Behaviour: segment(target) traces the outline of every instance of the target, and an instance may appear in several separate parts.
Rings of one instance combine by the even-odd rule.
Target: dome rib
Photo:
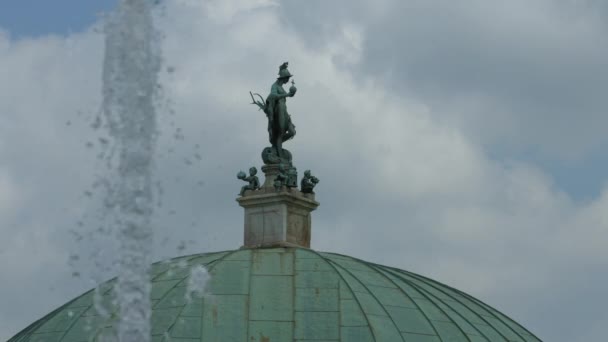
[[[334,270],[341,280],[348,288],[357,304],[363,314],[368,325],[368,328],[375,342],[377,342],[377,338],[370,322],[359,300],[352,289],[350,285],[343,276],[337,269],[334,265],[331,260],[320,253],[310,249],[306,251],[308,251],[316,255],[323,260]]]
[[[208,263],[203,265],[208,272],[210,273],[215,267],[217,265],[226,258],[242,250],[235,250],[231,251],[225,253],[218,258]],[[167,327],[167,332],[165,333],[170,333],[186,308],[186,305],[183,305],[179,312],[175,317],[172,323]],[[190,274],[178,282],[172,287],[166,291],[164,295],[160,299],[159,297],[158,304],[173,290],[185,279],[190,278]],[[201,255],[197,255],[187,260],[188,263],[201,257]],[[164,272],[160,274],[170,271],[168,269]],[[189,265],[189,267],[196,266],[194,265]],[[207,254],[207,255],[216,254],[216,253]]]
[[[388,272],[397,277],[405,283],[414,288],[430,301],[434,303],[438,301],[442,303],[452,309],[455,313],[466,321],[466,318],[456,310],[450,305],[439,298],[427,290],[417,284],[406,278],[402,274],[391,269],[387,267],[387,272]],[[454,323],[466,338],[471,341],[470,337],[454,319],[444,309],[437,305],[436,307],[453,323]],[[491,339],[481,331],[478,328],[471,324],[474,329],[479,332],[482,337],[489,341]],[[431,300],[431,297],[436,298]]]
[[[438,282],[433,280],[408,271],[401,270],[401,272],[405,273],[409,276],[415,278],[438,291],[448,296],[464,306],[485,322],[509,342],[510,339],[504,335],[497,326],[486,319],[476,310],[459,299],[455,296],[446,292],[438,286],[434,285]],[[509,325],[505,324],[502,319],[495,315],[496,310],[490,307],[486,304],[476,299],[461,291],[455,289],[446,285],[442,286],[449,288],[470,301],[480,307],[491,316],[495,318],[516,335],[524,342],[528,340]]]
[[[403,293],[410,299],[426,319],[435,332],[438,338],[442,341],[444,340],[433,322],[413,298],[400,286],[382,272],[376,270],[379,268],[381,269],[392,270],[391,267],[380,265],[344,255],[336,254],[350,259],[366,265],[366,266],[375,270],[383,277],[392,283]],[[427,294],[423,293],[424,292],[431,294],[430,292],[416,285],[399,273],[395,274],[395,272],[389,272],[404,282],[415,288],[427,299],[431,301]],[[460,326],[460,325],[451,318],[450,315],[438,306],[437,307],[458,329],[467,340],[471,341],[469,337]],[[490,339],[484,334],[481,335],[488,340]],[[330,255],[335,253],[326,253]]]
[[[469,305],[468,305],[459,299],[455,296],[446,292],[430,283],[424,281],[425,285],[427,285],[442,293],[451,298],[462,305],[475,315],[482,320],[502,337],[507,341],[511,341],[508,337],[503,334],[497,327],[486,319]],[[452,308],[449,304],[445,302],[438,297],[434,295],[429,291],[425,289],[420,285],[416,284],[415,286],[432,295],[444,304]],[[403,272],[405,273],[421,282],[427,278],[420,279],[417,275],[410,272]],[[527,340],[515,332],[517,336],[525,342]],[[490,339],[487,335],[482,333],[485,338]],[[473,326],[476,330],[481,332],[477,327]],[[411,283],[415,284],[414,282]]]
[[[402,341],[466,341],[541,342],[538,338],[510,318],[474,297],[436,281],[414,273],[365,261],[345,255],[326,253],[298,247],[267,247],[190,255],[156,263],[150,267],[152,316],[151,320],[153,341],[158,342],[168,338],[186,341],[310,341],[314,340],[387,342]],[[86,338],[99,341],[117,325],[118,308],[113,299],[116,277],[99,285],[97,290],[88,291],[35,322],[12,338],[8,342],[45,341],[54,342],[81,341]],[[211,278],[204,295],[189,297],[188,292],[193,272],[201,267],[205,267]],[[109,314],[96,312],[95,305],[100,299]],[[207,295],[215,297],[218,301],[205,299]]]
[[[524,337],[513,328],[513,325],[521,329],[526,332],[529,336],[533,338],[537,341],[540,341],[540,339],[527,329],[519,324],[515,321],[509,317],[503,314],[499,311],[493,308],[480,300],[475,298],[468,294],[457,289],[452,289],[456,292],[482,307],[491,313],[494,317],[498,319],[507,325],[512,331],[516,332],[518,336],[522,337],[526,342],[528,339]],[[499,314],[502,318],[500,318],[495,314]],[[510,324],[506,324],[505,320]]]
[[[251,302],[252,289],[252,285],[253,279],[252,281],[253,273],[253,269],[254,257],[255,256],[251,255],[251,259],[249,263],[249,272],[248,277],[249,277],[248,281],[247,290],[247,295],[251,299],[249,299]],[[250,324],[247,324],[246,332],[246,336],[250,336]],[[251,308],[250,305],[250,301],[247,308],[250,312]],[[248,311],[247,316],[249,319],[250,314]]]
[[[378,299],[374,293],[361,281],[350,271],[338,263],[332,260],[330,262],[334,264],[349,274],[356,281],[363,286],[372,297],[382,309],[390,320],[395,328],[395,329],[399,335],[402,341],[405,342],[405,341],[397,325],[391,316],[386,310],[384,306]],[[370,325],[370,329],[373,331],[372,325]],[[353,293],[355,297],[357,295]]]
[[[17,342],[22,341],[26,338],[31,336],[32,332],[35,331],[43,325],[65,309],[69,307],[72,303],[82,296],[84,296],[93,291],[94,290],[90,290],[71,300],[65,304],[59,307],[40,319],[34,322],[27,327],[16,335],[8,340],[7,342]]]
[[[81,311],[73,321],[69,324],[67,329],[66,329],[58,340],[58,341],[62,341],[65,337],[70,331],[70,330],[76,323],[84,314],[86,312],[94,306],[94,304],[87,306],[86,309]],[[93,293],[96,290],[92,290]]]
[[[152,282],[158,278],[165,275],[172,270],[172,264],[178,263],[184,259],[190,266],[191,261],[195,260],[204,256],[215,254],[221,254],[222,252],[217,253],[192,255],[190,256],[171,259],[169,267],[165,270],[160,272],[150,279]],[[158,299],[156,303],[161,303],[183,280],[188,278],[190,276],[187,275],[173,285],[173,286],[166,290],[164,294]],[[167,328],[167,332],[170,332],[176,323],[179,318],[185,307],[184,305],[180,310],[180,314],[176,315],[173,321]],[[211,267],[216,264],[216,262],[220,260],[231,252],[226,252],[218,258],[212,261],[205,265],[205,268],[209,269]],[[154,308],[154,305],[151,306]]]
[[[422,309],[403,289],[403,288],[396,283],[382,272],[378,271],[380,273],[387,279],[397,286],[401,292],[405,294],[416,306],[421,312],[427,320],[437,335],[440,340],[443,341],[443,339],[440,334],[433,322]],[[462,329],[442,308],[438,307],[438,309],[446,315],[451,322],[455,324],[462,333],[467,339],[470,342],[472,342],[468,336]],[[401,277],[395,275],[400,279],[407,283],[411,286],[415,288],[417,286],[414,286]],[[376,269],[379,268],[378,265],[370,264],[374,266],[369,266]],[[421,292],[422,295],[426,298],[430,300],[428,296]]]
[[[182,281],[188,277],[184,277],[179,281],[171,287],[159,298],[157,303],[161,303]],[[167,332],[170,332],[177,321],[179,319],[180,315],[178,314],[173,321],[167,328]],[[180,314],[183,312],[185,306],[180,309]],[[165,274],[163,273],[170,271],[168,270],[160,274]],[[197,257],[188,260],[188,261],[196,258]],[[154,306],[152,306],[153,310]]]

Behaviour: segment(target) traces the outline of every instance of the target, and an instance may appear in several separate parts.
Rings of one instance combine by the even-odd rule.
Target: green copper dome
[[[152,268],[152,341],[258,342],[311,341],[383,341],[387,342],[406,341],[432,342],[449,341],[541,341],[527,330],[503,314],[467,294],[414,273],[366,262],[343,255],[316,252],[305,248],[273,248],[269,249],[244,249],[233,251],[194,255],[154,264]],[[28,327],[8,341],[81,341],[98,340],[99,336],[112,330],[114,316],[105,319],[97,313],[93,305],[94,292],[90,291],[66,304]],[[204,264],[211,276],[205,295],[188,301],[185,296],[191,268]],[[109,302],[113,280],[101,286],[105,300]]]

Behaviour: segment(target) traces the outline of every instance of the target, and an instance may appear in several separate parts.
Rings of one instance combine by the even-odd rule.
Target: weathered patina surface
[[[293,81],[288,93],[282,86],[287,83],[292,75],[287,68],[289,63],[287,61],[280,66],[279,76],[272,85],[270,92],[265,101],[259,101],[255,99],[253,94],[250,93],[254,104],[264,111],[268,120],[268,128],[269,140],[273,151],[263,154],[263,159],[266,154],[265,163],[276,163],[288,161],[285,155],[282,146],[284,142],[293,138],[296,133],[295,127],[287,110],[286,98],[295,96],[297,89]],[[255,94],[256,95],[261,98],[260,94]]]
[[[260,183],[258,177],[256,176],[257,172],[257,168],[253,167],[252,166],[249,170],[250,175],[248,176],[242,171],[241,171],[237,174],[237,178],[242,180],[248,182],[249,184],[243,186],[240,191],[239,195],[242,196],[244,195],[245,191],[250,190],[254,191],[259,189],[260,187]]]
[[[310,170],[306,170],[304,173],[304,176],[301,181],[301,192],[306,193],[314,193],[313,190],[315,186],[319,183],[319,179],[317,177],[313,176],[312,175]]]
[[[192,255],[154,264],[151,271],[152,287],[152,341],[249,342],[334,341],[338,342],[463,341],[507,341],[536,342],[541,341],[527,330],[505,315],[467,294],[435,281],[410,272],[367,262],[343,255],[318,252],[303,248],[272,248],[268,249],[244,249],[216,253]],[[90,291],[59,308],[16,335],[8,342],[59,341],[65,342],[102,341],[102,336],[111,334],[117,323],[113,307],[107,317],[102,317],[95,311],[93,298],[94,292]],[[185,297],[191,269],[205,265],[211,277],[204,296],[195,295],[190,302]],[[100,286],[102,303],[112,303],[113,280]]]

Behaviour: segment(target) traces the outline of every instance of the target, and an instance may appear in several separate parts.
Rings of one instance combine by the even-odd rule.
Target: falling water
[[[118,263],[118,280],[115,293],[120,317],[117,333],[119,341],[141,342],[150,340],[150,282],[148,278],[152,239],[151,216],[154,208],[152,175],[157,134],[157,123],[155,109],[160,63],[160,52],[158,35],[154,28],[149,0],[121,0],[116,11],[107,18],[105,29],[105,54],[103,70],[103,110],[109,135],[112,139],[114,153],[109,160],[110,174],[107,178],[107,194],[104,207],[111,218],[112,231],[116,234],[120,252]]]
[[[204,266],[200,265],[195,265],[190,271],[190,275],[188,279],[187,287],[185,297],[187,303],[191,303],[193,299],[193,295],[200,298],[204,296],[205,292],[210,276],[207,270]]]

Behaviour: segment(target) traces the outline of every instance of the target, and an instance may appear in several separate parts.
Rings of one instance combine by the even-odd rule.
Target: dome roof
[[[323,253],[303,248],[270,248],[266,249],[246,249],[188,256],[154,264],[152,268],[152,327],[153,341],[283,342],[288,341],[387,341],[541,341],[527,330],[503,314],[467,294],[417,274],[332,253]],[[97,313],[93,303],[94,293],[90,291],[69,302],[25,329],[8,341],[86,341],[112,331],[115,317],[104,318]],[[186,300],[187,285],[192,269],[203,264],[211,276],[204,296]],[[109,303],[114,279],[101,286],[104,300]]]

